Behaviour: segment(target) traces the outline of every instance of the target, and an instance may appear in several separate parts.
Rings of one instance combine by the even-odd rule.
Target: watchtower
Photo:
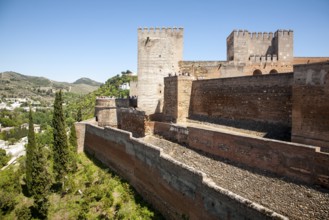
[[[293,62],[293,30],[277,30],[273,35],[273,32],[254,32],[252,33],[246,30],[235,30],[227,37],[227,61],[233,61],[242,63],[253,62],[278,62],[289,63]]]
[[[179,69],[178,62],[183,59],[183,28],[139,28],[138,31],[138,107],[142,109],[147,114],[162,113],[164,86],[164,77],[169,74],[178,75]]]

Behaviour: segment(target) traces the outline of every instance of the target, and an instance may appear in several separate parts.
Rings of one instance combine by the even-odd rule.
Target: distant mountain
[[[81,78],[77,80],[74,82],[72,83],[75,84],[84,84],[92,86],[99,86],[103,84],[96,81],[92,80],[88,78],[82,77],[84,78]]]
[[[45,101],[53,100],[55,92],[61,90],[64,92],[70,92],[83,95],[89,93],[98,89],[100,84],[92,80],[84,78],[86,80],[78,80],[74,83],[60,82],[50,80],[44,77],[29,76],[14,72],[2,72],[0,75],[0,97],[28,97],[39,98]],[[79,81],[81,83],[75,83]]]

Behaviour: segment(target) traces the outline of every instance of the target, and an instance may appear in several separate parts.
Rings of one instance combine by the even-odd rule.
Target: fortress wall
[[[305,183],[321,185],[329,189],[329,154],[324,152],[320,152],[320,148],[316,147],[293,143],[273,140],[229,133],[213,130],[188,126],[184,127],[173,124],[158,122],[153,122],[154,134],[162,137],[170,141],[185,145],[193,149],[200,150],[210,155],[230,160],[241,165],[264,171],[269,171],[280,176],[292,178]]]
[[[188,127],[188,146],[191,148],[203,151],[212,155],[218,156],[244,165],[250,167],[272,172],[281,176],[285,176],[296,179],[305,183],[321,185],[329,189],[329,170],[328,166],[329,160],[329,154],[319,152],[320,148],[316,147],[261,138],[251,137],[232,134],[198,128]]]
[[[148,122],[147,126],[152,133],[152,134],[160,136],[170,141],[185,145],[188,144],[188,131],[187,127],[176,124],[160,122]]]
[[[181,76],[175,76],[165,77],[164,80],[165,87],[164,88],[164,105],[163,112],[169,121],[174,122],[184,122],[188,116],[188,111],[190,104],[191,90],[192,84],[194,77],[190,76],[183,75]]]
[[[234,123],[257,124],[261,125],[271,124],[288,129],[291,127],[292,85],[293,73],[286,74],[273,74],[267,75],[238,77],[193,81],[190,108],[190,118],[199,119],[210,121],[225,121]]]
[[[322,147],[323,150],[329,152],[329,62],[325,62],[323,63],[319,63],[294,66],[294,82],[293,91],[292,132],[292,141],[307,144],[309,144]]]
[[[141,137],[145,136],[145,125],[146,117],[145,112],[136,110],[135,109],[125,108],[120,108],[117,113],[118,117],[118,128],[119,128],[126,131],[132,132],[133,136],[136,137]]]
[[[329,57],[294,57],[293,63],[294,65],[305,64],[313,63],[324,62],[329,62]]]
[[[96,121],[98,121],[98,125],[103,127],[106,126],[117,126],[118,122],[117,118],[118,118],[117,112],[119,108],[128,108],[130,104],[130,103],[129,99],[121,99],[105,97],[98,97],[96,100],[95,113]]]
[[[90,125],[86,125],[85,146],[85,150],[108,166],[129,182],[141,195],[164,215],[167,219],[180,219],[184,218],[197,219],[287,219],[262,206],[245,199],[216,185],[201,172],[197,171],[192,168],[180,163],[164,153],[159,148],[131,137],[131,133],[108,127],[102,128]]]

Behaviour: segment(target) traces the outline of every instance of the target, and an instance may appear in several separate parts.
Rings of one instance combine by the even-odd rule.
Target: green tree
[[[50,181],[49,174],[47,166],[47,156],[44,150],[44,146],[36,143],[36,140],[34,130],[32,112],[30,108],[29,119],[29,124],[28,141],[26,153],[26,182],[29,194],[33,196],[34,200],[34,206],[36,209],[38,218],[45,219],[47,215],[48,209],[48,197],[50,185]]]
[[[10,156],[7,155],[5,150],[4,149],[0,149],[0,168],[1,168],[7,164],[10,159]]]
[[[36,155],[36,145],[34,129],[33,123],[32,112],[30,108],[29,115],[29,125],[28,138],[28,142],[26,148],[26,183],[28,190],[31,195],[33,195],[34,179],[35,174],[36,176],[35,164],[37,160]]]
[[[82,115],[81,108],[78,108],[77,116],[76,121],[78,122],[82,121]]]
[[[77,150],[77,141],[75,125],[73,124],[72,123],[70,130],[69,142],[70,148],[70,171],[75,172],[77,169],[77,156],[76,158]]]
[[[68,146],[66,133],[65,126],[65,122],[63,113],[62,102],[62,92],[60,91],[56,93],[54,104],[53,121],[53,159],[54,161],[53,166],[53,170],[55,175],[55,179],[58,181],[62,181],[64,177],[67,173],[69,169],[69,146]]]

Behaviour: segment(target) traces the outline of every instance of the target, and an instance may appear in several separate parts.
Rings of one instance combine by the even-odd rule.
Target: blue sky
[[[137,27],[184,27],[184,60],[226,60],[226,38],[233,29],[244,29],[254,32],[273,32],[279,29],[294,29],[294,56],[329,56],[329,0],[315,0],[311,1],[299,0],[282,0],[270,1],[262,0],[235,1],[205,0],[201,1],[193,0],[169,0],[165,1],[137,0],[126,1],[96,0],[0,0],[0,72],[7,71],[15,71],[26,75],[43,76],[54,80],[72,82],[81,77],[87,77],[102,82],[124,70],[137,71]]]

